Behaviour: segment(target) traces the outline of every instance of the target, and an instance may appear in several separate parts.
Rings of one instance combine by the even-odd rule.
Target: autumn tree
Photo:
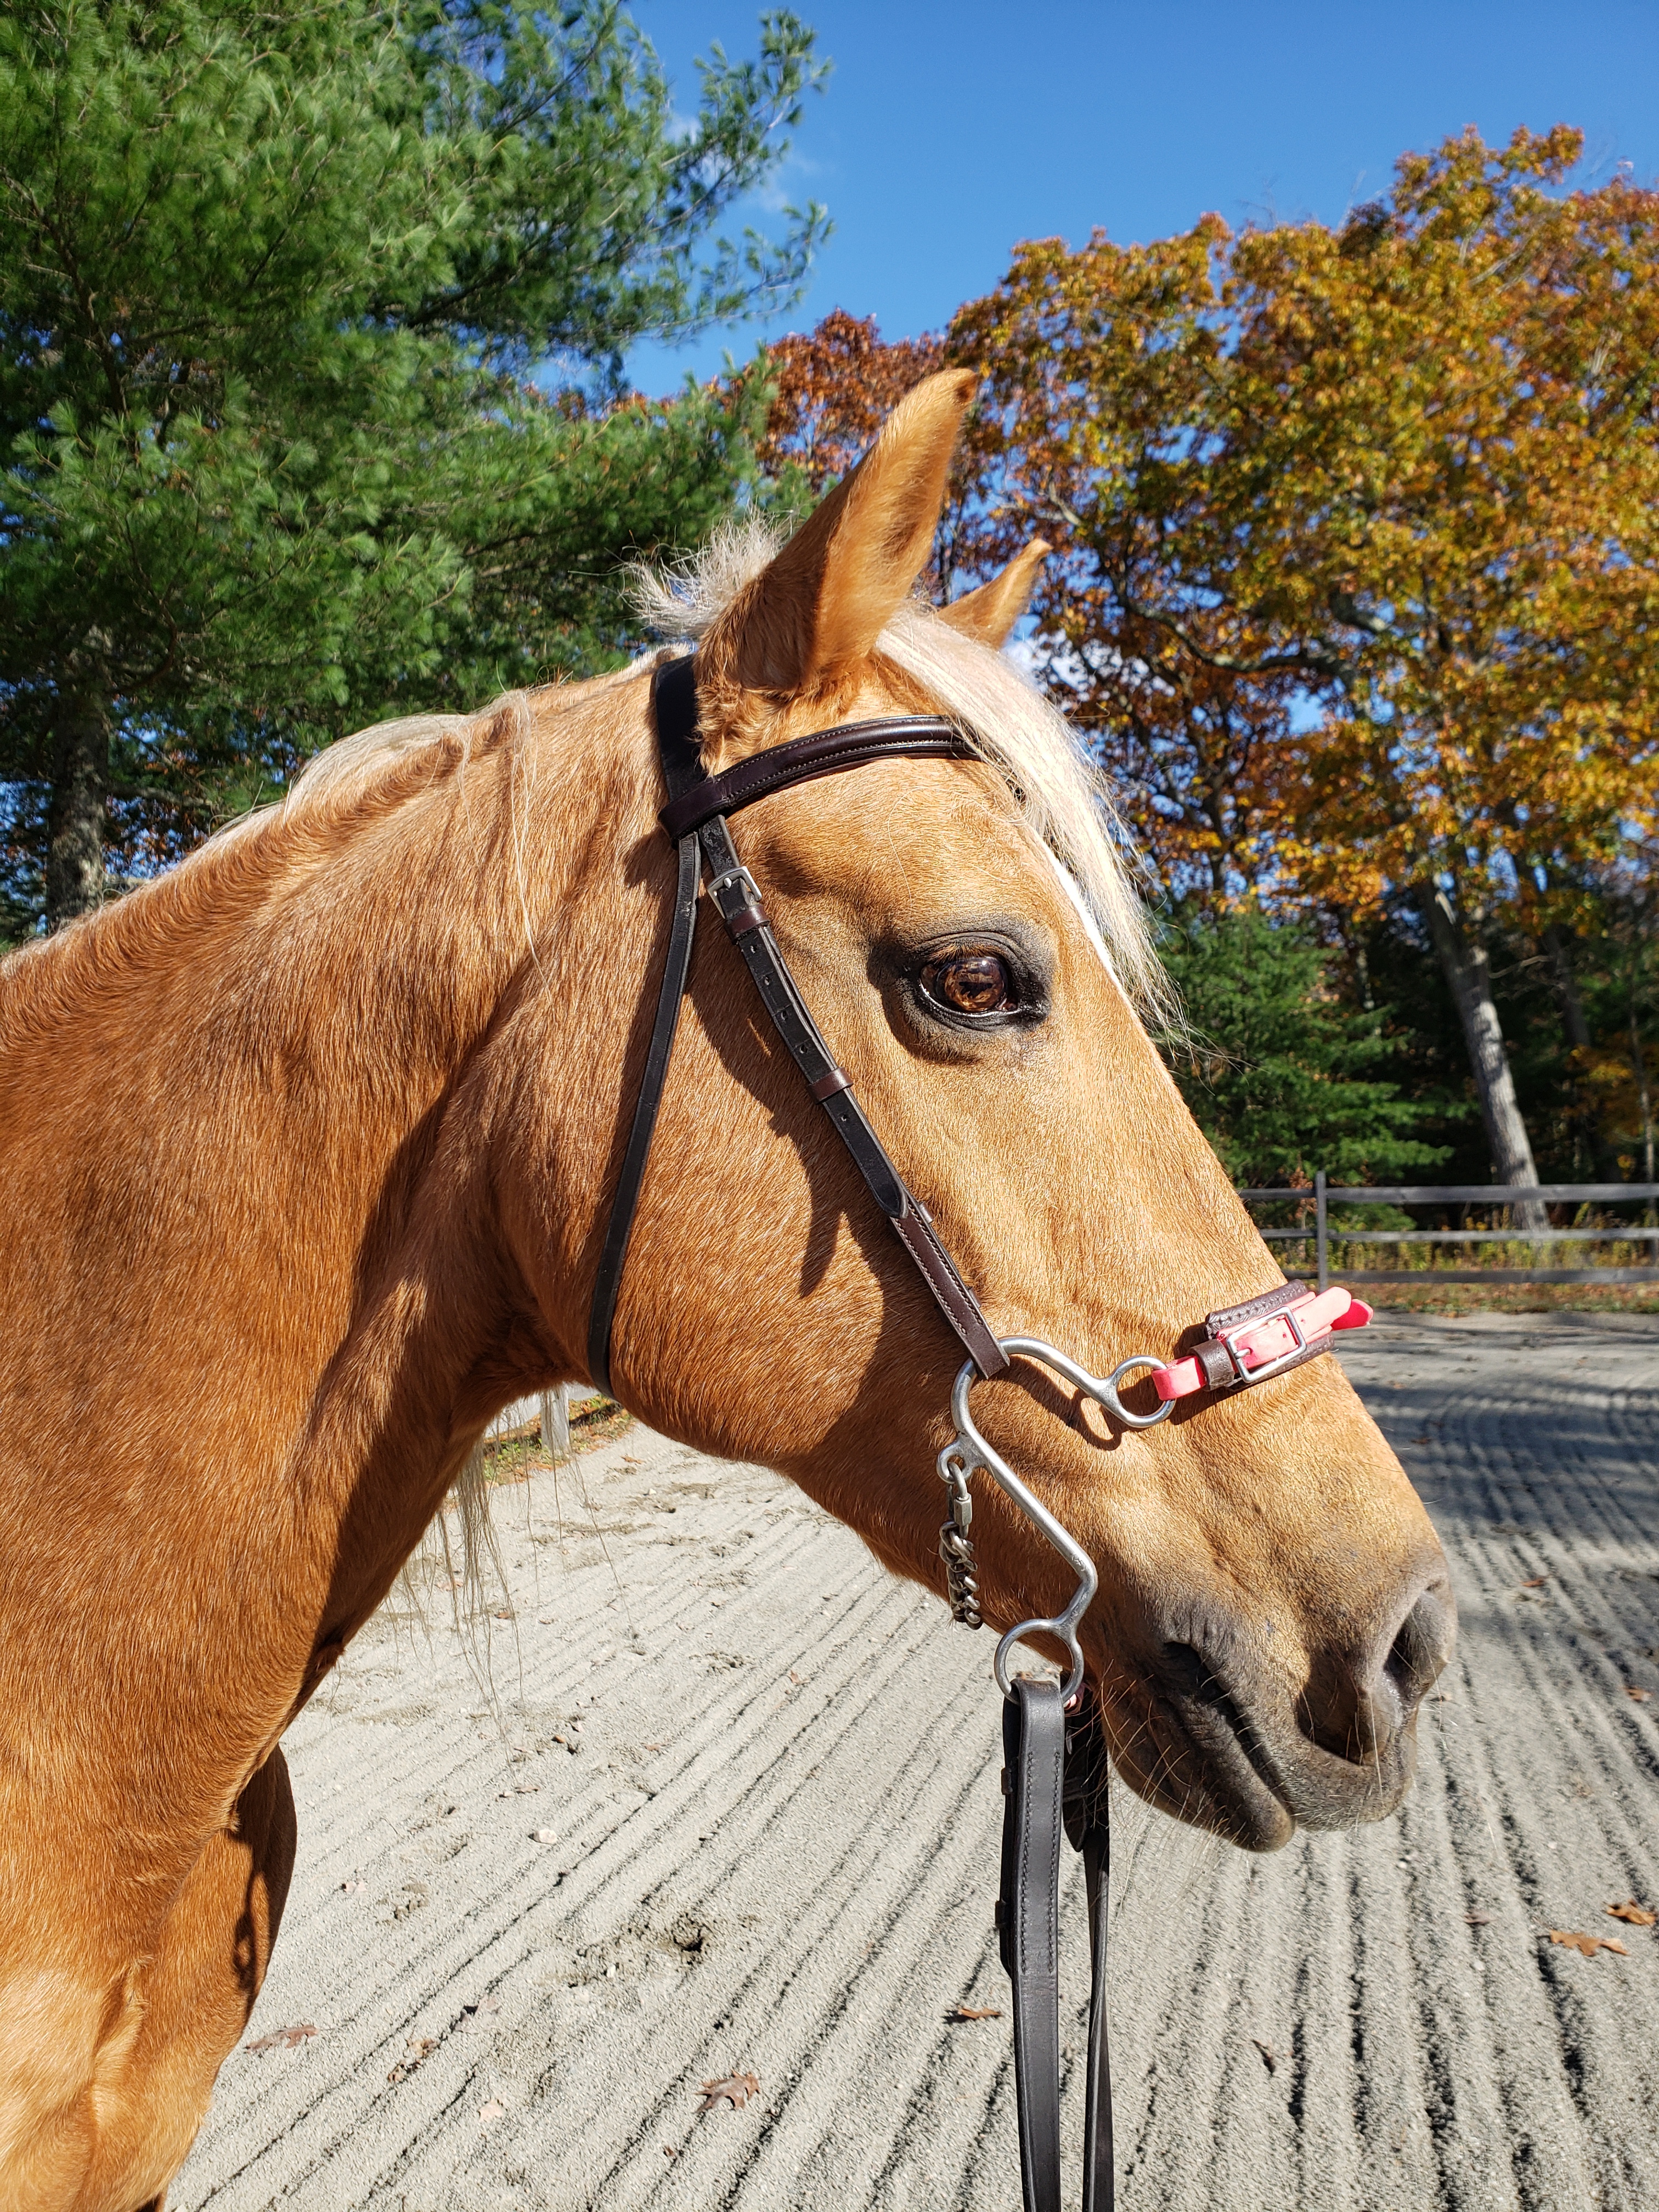
[[[860,319],[836,307],[808,334],[791,334],[769,343],[766,351],[773,394],[766,432],[758,449],[758,461],[769,477],[783,485],[793,479],[815,500],[850,471],[871,445],[887,416],[912,387],[944,365],[944,340],[937,335],[884,342],[873,316]]]
[[[1659,766],[1658,502],[1659,200],[1620,179],[1590,194],[1559,191],[1580,144],[1565,129],[1493,153],[1473,132],[1399,165],[1394,194],[1334,229],[1313,222],[1231,234],[1212,216],[1184,238],[1121,249],[1099,234],[1075,254],[1054,240],[1021,248],[1003,286],[955,319],[950,349],[988,377],[977,443],[988,562],[1036,527],[1062,548],[1038,609],[1062,681],[1130,786],[1167,860],[1237,876],[1239,887],[1371,911],[1388,896],[1411,899],[1454,991],[1499,1180],[1536,1180],[1491,988],[1486,936],[1497,906],[1546,926],[1556,887],[1609,856],[1631,823],[1651,822]]]
[[[1243,675],[1228,664],[1231,630],[1226,609],[1186,573],[1188,546],[1204,539],[1212,492],[1207,471],[1223,447],[1213,415],[1226,331],[1214,262],[1227,233],[1210,216],[1188,235],[1124,250],[1099,234],[1075,254],[1056,240],[1021,246],[1003,286],[956,316],[948,338],[953,356],[983,370],[986,380],[968,435],[980,566],[1007,560],[1036,531],[1055,546],[1034,602],[1040,621],[1032,647],[1040,672],[1108,762],[1119,804],[1176,894],[1224,904],[1271,873],[1283,819],[1276,786],[1279,751],[1305,674],[1296,662]],[[1178,638],[1162,619],[1172,599],[1181,605],[1187,629]]]
[[[773,171],[819,65],[796,17],[766,14],[754,59],[711,58],[688,118],[641,34],[614,0],[587,0],[552,15],[485,0],[18,0],[0,27],[0,781],[12,927],[54,925],[98,903],[109,864],[167,856],[332,735],[389,710],[474,703],[503,685],[605,660],[625,629],[618,570],[628,556],[691,545],[731,507],[751,470],[765,404],[759,377],[653,407],[619,397],[621,356],[644,333],[678,336],[793,297],[823,227],[817,210],[786,217],[776,237],[720,237],[725,216]]]

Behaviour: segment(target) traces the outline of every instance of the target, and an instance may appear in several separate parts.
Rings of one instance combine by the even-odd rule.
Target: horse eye
[[[1019,1001],[1017,987],[1006,961],[994,952],[954,951],[936,956],[921,969],[922,990],[939,1005],[959,1014],[984,1016],[1018,1011]]]

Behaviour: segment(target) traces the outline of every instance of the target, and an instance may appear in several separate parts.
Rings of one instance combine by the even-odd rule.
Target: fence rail
[[[1534,1246],[1565,1243],[1647,1243],[1650,1258],[1642,1267],[1439,1268],[1408,1267],[1378,1271],[1342,1270],[1345,1283],[1388,1285],[1414,1276],[1437,1283],[1659,1285],[1659,1223],[1576,1229],[1332,1230],[1328,1215],[1330,1205],[1455,1206],[1474,1204],[1504,1206],[1530,1203],[1611,1206],[1659,1200],[1659,1183],[1603,1183],[1464,1186],[1337,1186],[1328,1184],[1322,1170],[1316,1174],[1312,1189],[1241,1188],[1238,1194],[1249,1205],[1314,1205],[1312,1226],[1262,1230],[1266,1242],[1313,1242],[1316,1263],[1313,1272],[1285,1270],[1291,1280],[1314,1280],[1322,1291],[1329,1285],[1331,1244],[1413,1245],[1504,1243]]]

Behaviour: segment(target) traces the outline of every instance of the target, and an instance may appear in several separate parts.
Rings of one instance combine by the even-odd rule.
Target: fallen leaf
[[[1541,1575],[1522,1583],[1520,1587],[1523,1589],[1536,1589],[1543,1587],[1548,1580],[1548,1576]]]
[[[1607,1949],[1625,1957],[1628,1955],[1626,1947],[1618,1940],[1577,1931],[1567,1931],[1551,1929],[1547,1931],[1553,1944],[1577,1950],[1587,1957],[1593,1957],[1599,1949]]]
[[[498,2100],[491,2099],[481,2106],[478,2117],[481,2124],[504,2116],[506,2108]]]
[[[1491,1913],[1480,1909],[1474,1909],[1467,1912],[1464,1917],[1467,1923],[1474,1926],[1491,1925],[1493,1917]]]
[[[758,2077],[751,2072],[742,2072],[706,2081],[702,2086],[701,2113],[706,2114],[711,2112],[723,2100],[734,2109],[741,2108],[760,2088]]]
[[[965,2005],[958,2005],[946,2015],[948,2021],[957,2023],[1002,2018],[1003,2014],[1000,2009],[975,2008]]]
[[[314,2025],[307,2023],[291,2025],[248,2044],[245,2048],[251,2051],[261,2051],[280,2046],[291,2051],[300,2048],[307,2039],[314,2038],[318,2032]]]
[[[1611,1905],[1605,1909],[1608,1915],[1634,1926],[1650,1927],[1659,1923],[1659,1914],[1639,1905],[1632,1899],[1620,1904]]]
[[[1626,1694],[1632,1700],[1638,1702],[1649,1702],[1652,1696],[1652,1692],[1644,1687],[1634,1685],[1626,1685]]]
[[[1279,2056],[1270,2045],[1260,2039],[1252,2038],[1252,2043],[1261,2057],[1264,2065],[1271,2076],[1275,2071]]]

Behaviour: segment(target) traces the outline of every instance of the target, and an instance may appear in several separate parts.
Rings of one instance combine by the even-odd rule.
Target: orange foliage
[[[1595,861],[1659,803],[1659,197],[1619,180],[1589,194],[1557,191],[1580,145],[1562,128],[1493,153],[1472,132],[1400,163],[1391,199],[1356,211],[1340,231],[1311,222],[1232,235],[1212,216],[1184,237],[1123,249],[1098,234],[1076,253],[1054,240],[1021,246],[1003,286],[955,318],[949,351],[988,380],[975,437],[986,567],[1036,528],[1061,547],[1037,604],[1055,664],[1167,871],[1218,890],[1269,886],[1365,908],[1386,890],[1451,878],[1462,904],[1542,896],[1553,875]]]
[[[766,474],[781,477],[792,465],[802,473],[814,495],[820,495],[848,471],[871,444],[889,412],[914,386],[944,366],[944,341],[934,335],[887,343],[880,339],[874,317],[860,320],[836,308],[808,335],[789,335],[767,349],[776,394],[758,458]]]

